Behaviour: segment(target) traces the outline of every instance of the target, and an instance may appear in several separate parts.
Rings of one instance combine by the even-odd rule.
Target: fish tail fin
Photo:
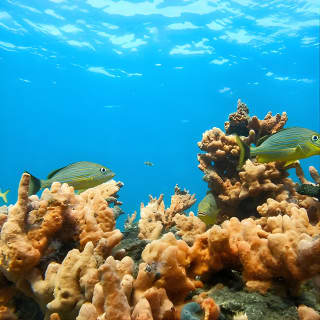
[[[31,174],[29,172],[25,171],[26,174],[27,172],[30,176],[29,190],[28,193],[29,196],[32,195],[36,194],[41,188],[41,180],[35,177]]]
[[[246,160],[250,158],[250,147],[248,146],[244,143],[243,142],[238,135],[235,135],[236,141],[240,149],[240,153],[239,160],[237,167],[237,171],[240,171]]]
[[[4,202],[8,203],[6,202],[8,202],[7,197],[7,195],[10,190],[9,188],[8,190],[3,193],[3,198]]]
[[[7,203],[8,202],[7,197],[7,195],[10,190],[11,189],[9,189],[3,193],[1,193],[1,188],[0,190],[1,196],[4,202]]]

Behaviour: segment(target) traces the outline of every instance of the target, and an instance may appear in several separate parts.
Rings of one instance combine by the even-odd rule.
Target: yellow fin
[[[240,171],[245,162],[249,157],[250,159],[250,150],[249,146],[245,145],[245,144],[240,138],[237,134],[235,134],[235,138],[236,142],[240,149],[240,152],[239,159],[237,167],[236,166],[237,171]]]
[[[298,160],[290,160],[285,162],[284,167],[287,167],[294,163],[299,162]]]
[[[7,195],[10,190],[9,188],[6,192],[2,193],[0,189],[0,196],[3,200],[6,204],[8,202],[7,197]]]
[[[268,162],[267,158],[266,160],[262,155],[257,155],[256,157],[256,161],[259,163],[264,163]]]

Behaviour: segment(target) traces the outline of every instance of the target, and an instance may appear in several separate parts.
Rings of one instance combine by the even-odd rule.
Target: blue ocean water
[[[141,202],[147,203],[149,194],[157,197],[163,192],[168,206],[176,184],[187,189],[200,200],[206,192],[208,186],[202,180],[202,173],[197,167],[197,142],[201,140],[203,132],[214,127],[222,128],[230,113],[234,112],[239,98],[249,106],[250,114],[263,118],[269,110],[274,114],[286,111],[289,118],[286,126],[302,126],[319,131],[319,4],[317,0],[302,0],[298,1],[280,0],[267,1],[251,0],[216,1],[210,0],[156,0],[152,1],[76,0],[2,0],[0,6],[0,69],[1,123],[0,128],[1,146],[0,187],[3,191],[10,189],[8,196],[9,203],[15,203],[19,179],[25,169],[41,179],[55,169],[76,161],[90,161],[103,164],[117,173],[115,179],[123,182],[124,186],[119,193],[126,215],[139,210]],[[319,155],[301,161],[306,173],[310,164],[320,168]],[[153,161],[154,167],[145,166],[144,161]]]

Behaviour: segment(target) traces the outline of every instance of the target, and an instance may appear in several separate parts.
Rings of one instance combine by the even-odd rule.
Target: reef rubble
[[[45,189],[40,196],[28,196],[30,175],[26,173],[21,176],[17,204],[0,208],[0,319],[46,320],[168,320],[291,319],[320,319],[319,293],[320,289],[320,207],[318,193],[320,179],[316,168],[309,167],[313,182],[307,181],[299,162],[292,165],[302,185],[309,185],[306,192],[297,192],[297,184],[289,176],[288,169],[281,162],[259,163],[249,158],[241,170],[237,170],[240,150],[233,133],[240,135],[245,144],[253,143],[263,135],[278,132],[287,122],[286,112],[272,116],[270,111],[263,120],[249,116],[249,108],[239,100],[236,113],[230,115],[224,132],[218,128],[207,129],[198,145],[202,152],[198,154],[199,166],[209,190],[213,194],[220,209],[217,225],[208,226],[192,212],[186,213],[196,201],[195,196],[176,186],[169,207],[165,205],[162,194],[158,198],[150,196],[149,204],[141,204],[139,213],[128,217],[124,230],[116,229],[116,219],[120,211],[117,193],[124,184],[112,180],[78,194],[67,184],[53,183],[50,189]]]

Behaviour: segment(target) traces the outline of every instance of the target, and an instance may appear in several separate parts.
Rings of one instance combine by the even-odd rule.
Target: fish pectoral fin
[[[290,160],[285,162],[284,167],[287,167],[294,163],[299,162],[296,160]]]
[[[8,202],[7,197],[7,195],[10,190],[9,188],[6,192],[2,193],[0,188],[0,193],[2,198],[5,203],[7,203]]]
[[[303,147],[302,147],[299,143],[295,149],[295,152],[299,155],[304,155],[305,153],[305,151]]]

